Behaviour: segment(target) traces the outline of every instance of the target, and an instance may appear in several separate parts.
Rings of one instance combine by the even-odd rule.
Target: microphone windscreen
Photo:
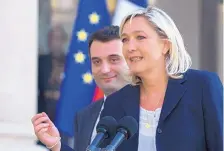
[[[121,128],[122,128],[126,129],[128,133],[127,138],[128,139],[131,137],[137,132],[138,128],[138,124],[135,118],[134,118],[130,116],[126,116],[121,119],[120,120],[118,123],[118,129]]]
[[[115,135],[116,133],[116,128],[118,124],[117,122],[113,117],[109,116],[104,116],[106,117],[102,117],[97,125],[96,129],[97,133],[99,132],[103,132],[107,134],[107,137],[105,138],[110,138],[110,137]]]

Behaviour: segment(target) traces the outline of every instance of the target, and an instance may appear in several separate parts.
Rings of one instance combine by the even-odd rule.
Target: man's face
[[[102,89],[106,95],[110,94],[120,89],[128,83],[126,79],[129,74],[129,70],[125,60],[122,54],[122,45],[121,41],[118,39],[107,42],[93,41],[93,42],[90,48],[91,61],[92,71],[94,78],[98,87]]]

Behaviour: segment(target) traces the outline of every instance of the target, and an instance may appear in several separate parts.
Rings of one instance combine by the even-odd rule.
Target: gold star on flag
[[[85,57],[85,56],[80,50],[78,53],[74,54],[75,61],[78,63],[84,63]]]
[[[84,83],[89,84],[91,84],[93,80],[93,78],[91,74],[92,73],[85,73],[85,75],[84,73],[82,77],[84,82]]]
[[[77,32],[77,36],[79,41],[86,41],[87,39],[88,33],[83,29]]]
[[[100,19],[100,16],[95,12],[93,12],[93,13],[89,15],[89,20],[91,24],[98,24]]]

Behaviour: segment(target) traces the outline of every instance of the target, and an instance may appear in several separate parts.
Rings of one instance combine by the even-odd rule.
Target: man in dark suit
[[[91,60],[92,72],[97,85],[102,89],[105,95],[103,99],[92,104],[83,110],[77,113],[75,121],[75,151],[81,151],[86,149],[86,148],[94,138],[96,134],[96,130],[95,129],[98,122],[102,109],[103,111],[103,106],[105,97],[106,97],[125,86],[128,82],[128,79],[127,79],[129,72],[127,65],[123,57],[122,52],[122,44],[119,38],[119,27],[115,26],[110,26],[112,27],[107,27],[94,33],[91,37],[89,41],[89,53]]]
[[[82,110],[76,114],[75,123],[75,140],[74,151],[81,151],[85,150],[87,146],[91,143],[96,134],[96,130],[95,129],[100,117],[101,112],[104,106],[104,99],[111,94],[125,86],[129,81],[129,70],[122,54],[122,44],[119,38],[119,26],[110,26],[102,29],[93,33],[89,40],[89,53],[91,61],[92,73],[98,87],[102,89],[105,95],[103,99],[91,104],[86,108]],[[56,145],[54,144],[58,142],[59,133],[56,128],[45,113],[40,113],[33,117],[32,121],[34,126],[35,132],[38,138],[47,146],[53,150],[60,150],[60,142]],[[47,127],[51,124],[51,129],[53,133],[48,133],[51,131],[45,131],[46,125],[42,124],[45,121],[49,121],[50,124]]]

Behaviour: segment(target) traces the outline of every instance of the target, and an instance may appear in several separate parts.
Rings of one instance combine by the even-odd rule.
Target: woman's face
[[[167,53],[168,49],[168,43],[166,40],[162,40],[156,32],[150,23],[144,17],[138,16],[139,17],[134,17],[131,22],[129,20],[124,24],[122,32],[121,39],[123,43],[123,54],[129,67],[133,74],[140,75],[145,72],[152,72],[155,68],[159,69],[157,68],[165,67],[165,54]]]

